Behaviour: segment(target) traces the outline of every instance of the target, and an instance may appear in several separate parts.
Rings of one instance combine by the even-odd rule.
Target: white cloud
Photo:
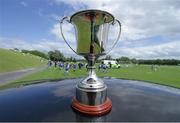
[[[0,37],[0,47],[3,48],[9,49],[16,48],[20,49],[35,50],[45,51],[47,52],[51,50],[59,50],[65,54],[67,56],[71,56],[78,57],[77,55],[73,54],[73,53],[64,42],[56,41],[54,41],[43,39],[40,41],[31,43],[31,42],[26,41],[19,39],[4,38]]]
[[[28,5],[26,2],[22,1],[21,0],[20,4],[25,7]]]
[[[172,41],[167,43],[156,45],[152,45],[140,47],[129,48],[127,47],[117,48],[111,52],[111,55],[114,55],[115,57],[126,56],[133,58],[146,58],[144,59],[153,58],[176,58],[180,59],[180,40],[174,40],[176,41]]]
[[[43,10],[42,8],[38,8],[38,12],[37,10],[38,15],[42,17],[43,15],[44,17]]]
[[[52,19],[56,21],[59,21],[60,20],[60,16],[59,16],[55,14],[50,14],[49,13],[48,18]]]
[[[68,23],[66,23],[62,25],[63,29],[62,27],[63,33],[64,35],[67,40],[71,42],[75,42],[76,40],[75,33],[75,29],[73,25]],[[60,30],[60,23],[56,23],[55,25],[54,23],[52,30],[51,28],[50,32],[55,35],[58,40],[61,39],[59,40],[63,40]]]
[[[86,9],[99,9],[107,11],[113,14],[116,18],[120,20],[122,24],[122,32],[121,37],[119,44],[127,42],[127,46],[119,48],[117,46],[111,54],[112,55],[117,57],[120,56],[126,56],[138,58],[180,58],[180,40],[174,40],[173,37],[180,37],[180,0],[143,0],[145,1],[139,0],[135,0],[137,1],[131,0],[54,0],[54,3],[61,5],[62,2],[73,7],[74,11],[67,16],[70,16],[75,12]],[[128,44],[132,44],[133,40],[140,40],[143,44],[143,39],[147,38],[156,37],[154,36],[168,37],[172,37],[172,40],[170,39],[171,42],[161,43],[157,45],[145,44],[140,47],[136,47],[136,45],[133,47],[128,47]],[[66,26],[65,35],[68,35],[69,40],[73,42],[74,41],[70,39],[75,35],[70,32],[74,29]],[[54,25],[51,32],[57,36],[59,33],[56,28],[57,25]],[[111,31],[111,37],[115,37],[117,34],[117,30],[115,31]]]
[[[131,0],[55,0],[56,3],[64,3],[73,6],[75,11],[78,11],[84,9],[99,9],[103,10],[108,11],[114,15],[118,19],[122,22],[122,35],[127,39],[136,39],[154,35],[166,35],[179,34],[180,32],[180,9],[178,5],[180,6],[180,1],[178,0],[144,0],[145,1],[139,0],[135,0],[137,1]]]
[[[76,50],[76,38],[75,29],[73,25],[69,23],[63,23],[62,28],[64,36],[67,41],[74,50]],[[57,40],[59,40],[63,43],[65,44],[64,39],[62,37],[60,30],[60,23],[55,23],[57,24],[54,24],[52,29],[50,31],[51,34],[55,35]],[[68,48],[69,50],[69,47]]]
[[[133,58],[146,58],[144,59],[153,58],[176,58],[180,59],[180,41],[178,40],[173,40],[175,41],[168,42],[163,44],[146,46],[130,48],[128,47],[117,47],[109,53],[113,56],[117,58],[123,56],[127,56]],[[46,40],[44,39],[39,42],[28,43],[27,41],[22,40],[18,39],[0,38],[0,47],[9,49],[12,48],[24,49],[33,50],[47,51],[54,50],[59,50],[65,54],[65,56],[72,56],[78,58],[83,58],[81,57],[80,57],[71,51],[71,49],[63,42],[58,41],[54,41]]]
[[[112,50],[111,55],[115,57],[126,56],[138,58],[180,58],[180,40],[174,40],[173,37],[180,37],[180,0],[143,0],[145,1],[139,0],[54,0],[54,3],[60,5],[64,3],[71,6],[75,10],[71,12],[66,16],[69,16],[75,12],[86,9],[99,9],[107,11],[113,14],[116,18],[120,20],[122,24],[122,32],[120,41],[113,51]],[[50,30],[50,33],[56,37],[56,41],[45,40],[39,41],[32,44],[20,39],[0,38],[0,47],[5,48],[9,48],[32,49],[36,49],[44,51],[53,50],[57,49],[68,55],[74,56],[75,55],[71,50],[64,42],[61,36],[59,24],[55,23]],[[164,37],[171,36],[173,40],[169,40],[170,42],[163,43],[156,45],[149,44],[145,44],[141,46],[134,45],[134,47],[131,45],[134,40],[141,40],[142,44],[144,38],[152,37],[154,36],[160,36]],[[63,31],[65,36],[67,40],[74,49],[76,49],[76,44],[75,29],[71,24],[65,23],[63,27]],[[110,39],[112,40],[116,38],[117,32],[117,27],[111,29]],[[60,17],[55,14],[52,14],[47,17],[58,21]],[[38,9],[38,13],[41,17],[45,14],[42,8]],[[29,5],[25,2],[23,0],[20,4],[24,6]],[[62,15],[68,12],[65,9],[61,14]],[[126,44],[126,46],[117,47],[122,44]],[[128,47],[128,43],[132,47]]]

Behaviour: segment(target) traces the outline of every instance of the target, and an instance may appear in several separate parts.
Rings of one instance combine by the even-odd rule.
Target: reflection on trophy
[[[73,100],[72,103],[72,108],[82,113],[90,115],[99,116],[107,113],[111,110],[112,106],[112,102],[111,101],[107,96],[107,87],[105,83],[100,79],[96,76],[95,69],[95,62],[97,58],[110,52],[116,44],[120,37],[121,30],[121,26],[120,22],[116,19],[115,20],[114,16],[107,12],[99,10],[84,10],[86,11],[81,11],[74,14],[69,18],[65,17],[61,20],[60,25],[61,33],[63,38],[67,44],[76,54],[84,56],[84,58],[88,61],[88,65],[87,67],[89,71],[89,75],[84,80],[79,82],[76,86],[76,95]],[[64,35],[63,34],[62,25],[64,21],[66,21],[74,25],[76,30],[77,47],[75,51],[66,40]],[[107,49],[108,37],[109,27],[115,25],[116,21],[119,25],[119,31],[118,36],[116,41],[111,43],[112,44],[111,48]]]

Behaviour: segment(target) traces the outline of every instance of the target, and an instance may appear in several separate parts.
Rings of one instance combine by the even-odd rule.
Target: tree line
[[[27,53],[37,56],[41,57],[48,60],[55,61],[65,61],[76,62],[76,59],[72,57],[66,57],[62,54],[64,53],[62,53],[58,50],[50,51],[47,53],[42,52],[37,50],[23,50],[25,49],[21,50],[22,53],[26,53],[27,55]],[[16,49],[17,51],[17,48]]]
[[[113,58],[109,55],[106,56],[106,57],[102,59],[97,61],[97,62],[101,62],[103,60],[116,60],[118,63],[123,64],[121,63],[125,64],[123,63],[129,64],[133,63],[134,64],[145,64],[150,65],[154,64],[159,65],[180,65],[180,60],[176,59],[141,59],[131,58],[124,56],[115,59]],[[42,52],[37,50],[21,50],[21,52],[26,53],[27,53],[38,56],[43,58],[48,59],[52,61],[68,61],[72,62],[81,61],[86,61],[81,59],[79,61],[78,59],[71,57],[65,57],[63,53],[58,50],[50,51],[47,53]]]
[[[176,59],[139,59],[131,58],[133,59],[124,56],[116,59],[118,61],[116,62],[123,63],[131,63],[138,64],[142,64],[153,65],[151,64],[160,65],[180,65],[180,60]]]
[[[24,50],[24,49],[20,51],[23,53],[24,53],[28,54],[26,53],[30,54],[41,57],[41,58],[48,59],[48,55],[40,51],[36,50]]]

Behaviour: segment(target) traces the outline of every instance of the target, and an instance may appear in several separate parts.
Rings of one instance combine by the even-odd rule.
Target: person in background
[[[57,61],[55,61],[54,64],[55,68],[57,65]]]
[[[70,64],[66,63],[65,70],[65,74],[68,75],[69,71],[69,65]]]
[[[78,63],[79,70],[80,68],[81,70],[82,65],[81,67],[81,63]]]
[[[154,71],[154,65],[152,63],[151,68],[151,70]]]
[[[73,70],[75,73],[76,69],[76,63],[74,63],[73,66]]]
[[[101,71],[101,64],[99,64],[98,67],[98,71]]]
[[[64,64],[66,63],[62,62],[62,68],[64,68]]]
[[[112,66],[111,62],[108,62],[110,70],[112,67]]]
[[[60,61],[59,66],[60,70],[63,69],[63,63],[61,62]]]
[[[50,59],[48,62],[48,68],[52,66],[52,63]]]
[[[103,72],[107,72],[106,70],[106,66],[103,61],[101,64],[101,71]]]
[[[103,66],[103,72],[107,72],[107,67],[104,63]]]

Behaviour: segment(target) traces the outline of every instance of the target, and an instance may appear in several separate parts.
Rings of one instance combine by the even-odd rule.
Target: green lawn
[[[46,61],[41,59],[40,57],[29,54],[25,54],[18,52],[13,51],[5,49],[1,49],[0,47],[0,73],[13,71],[27,68],[35,67],[40,66],[46,63]]]
[[[156,71],[152,71],[151,68],[151,66],[145,65],[135,66],[137,65],[131,65],[128,67],[123,67],[119,69],[108,69],[106,73],[100,72],[97,69],[97,75],[100,77],[104,77],[104,76],[120,78],[125,79],[137,80],[141,80],[154,83],[161,84],[178,88],[180,88],[180,66],[159,66],[157,70]],[[6,86],[15,85],[24,84],[28,84],[31,80],[38,80],[55,79],[74,78],[84,77],[87,76],[87,73],[85,68],[81,70],[78,70],[75,72],[71,70],[69,71],[69,75],[65,75],[64,70],[61,70],[57,68],[48,68],[44,70],[27,76],[17,80],[13,82]]]
[[[68,75],[65,74],[65,70],[61,70],[58,68],[54,68],[54,67],[52,68],[47,68],[44,70],[30,75],[17,80],[15,82],[27,81],[31,80],[35,80],[50,79],[57,79],[64,78],[62,79],[67,78],[76,78],[83,77],[88,74],[85,71],[85,69],[79,70],[78,69],[75,73],[73,70],[70,70]]]
[[[141,80],[155,83],[160,84],[166,85],[174,87],[180,88],[180,66],[159,66],[157,70],[156,71],[152,71],[151,68],[151,66],[146,65],[143,65],[139,66],[133,66],[126,68],[119,69],[113,70],[111,70],[105,74],[99,73],[100,76],[108,76],[120,78],[135,80]]]

